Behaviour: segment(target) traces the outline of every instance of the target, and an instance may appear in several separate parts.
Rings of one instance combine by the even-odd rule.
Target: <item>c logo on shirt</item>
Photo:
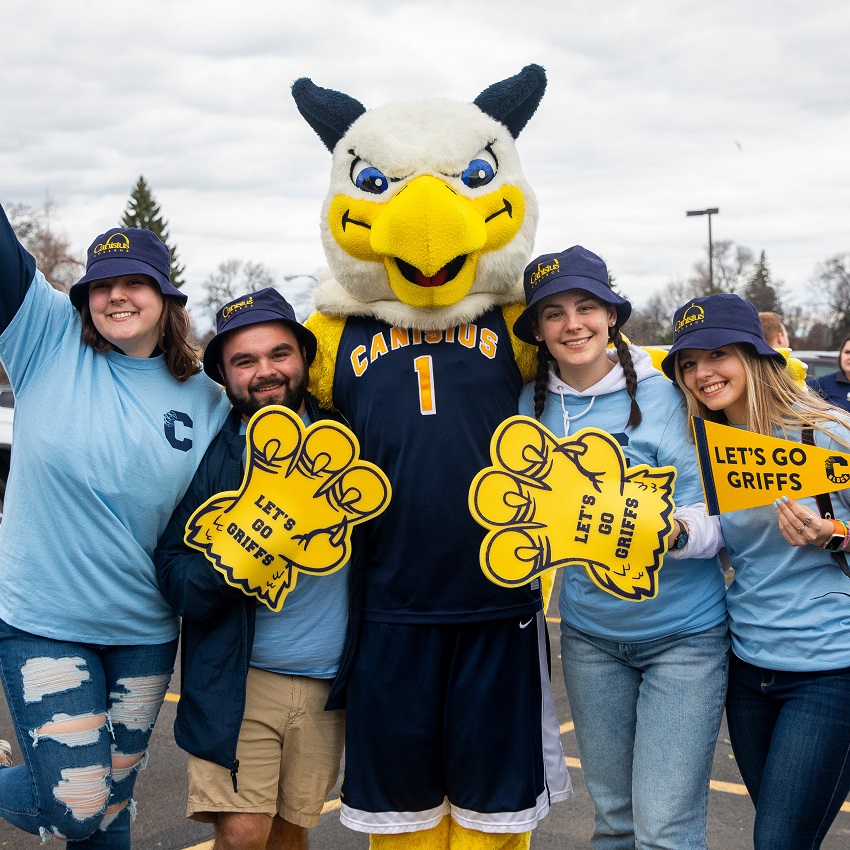
[[[177,436],[175,423],[179,422],[188,429],[193,428],[193,420],[185,413],[175,410],[171,410],[164,415],[164,431],[166,438],[172,447],[181,451],[187,452],[191,449],[193,442],[190,438],[186,437],[179,439]]]

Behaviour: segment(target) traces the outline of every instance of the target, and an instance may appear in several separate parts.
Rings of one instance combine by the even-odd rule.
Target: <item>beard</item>
[[[261,397],[256,395],[271,383],[267,381],[254,383],[244,392],[229,385],[225,386],[226,395],[235,409],[243,416],[249,419],[260,410],[270,405],[280,405],[288,408],[297,413],[303,402],[306,394],[308,381],[306,369],[298,375],[285,381],[272,393],[264,392]]]

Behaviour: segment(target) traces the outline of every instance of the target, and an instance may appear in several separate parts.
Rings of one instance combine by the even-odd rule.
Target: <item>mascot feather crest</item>
[[[392,103],[367,111],[354,97],[319,87],[307,78],[298,79],[291,88],[299,111],[333,154],[330,187],[322,211],[322,238],[332,277],[320,283],[315,304],[320,312],[338,316],[369,315],[396,325],[428,330],[443,329],[472,320],[492,306],[522,300],[521,273],[532,252],[537,220],[537,201],[522,172],[514,141],[538,106],[547,85],[543,68],[531,64],[516,76],[488,87],[470,104],[432,98]]]
[[[468,491],[474,475],[489,463],[489,441],[497,426],[516,411],[520,388],[534,374],[535,350],[512,334],[513,323],[523,309],[522,274],[532,252],[538,213],[534,194],[523,174],[514,141],[537,108],[547,85],[544,69],[531,64],[515,76],[489,86],[471,103],[426,99],[397,102],[369,110],[349,95],[317,86],[305,77],[291,87],[299,111],[333,155],[329,188],[322,210],[321,233],[329,270],[317,287],[315,312],[307,323],[318,339],[318,352],[310,370],[310,388],[323,406],[337,408],[360,440],[364,458],[382,468],[391,482],[393,498],[386,512],[362,531],[366,618],[391,629],[411,623],[430,624],[443,641],[461,623],[472,637],[494,621],[512,634],[519,620],[530,626],[539,615],[541,587],[508,590],[486,581],[478,561],[483,532],[468,512]],[[402,781],[394,768],[412,745],[409,730],[387,728],[373,719],[397,711],[409,690],[372,686],[389,668],[414,670],[417,690],[449,703],[467,704],[464,652],[426,667],[407,654],[405,642],[387,638],[378,649],[389,656],[379,663],[375,651],[360,652],[349,681],[347,722],[349,734],[341,821],[350,828],[371,833],[372,850],[421,848],[527,849],[531,830],[553,802],[569,797],[570,787],[554,719],[542,730],[543,707],[531,708],[525,693],[519,695],[521,724],[513,723],[490,682],[480,684],[486,704],[500,705],[499,715],[481,723],[501,741],[517,736],[520,753],[483,777],[474,773],[482,749],[452,753],[452,778],[442,790],[427,787],[414,756]],[[450,734],[450,718],[429,716],[422,723],[406,718],[435,753],[470,736]],[[523,787],[513,803],[518,818],[495,815],[481,788]],[[543,750],[556,756],[543,767],[525,742],[544,738],[552,734]],[[525,783],[515,783],[517,764],[535,765]],[[449,797],[448,788],[465,795],[462,809]],[[494,649],[501,670],[510,663]],[[527,726],[534,734],[519,736],[515,729]],[[468,800],[481,800],[478,812],[468,806]],[[446,798],[435,810],[433,793]],[[362,648],[370,630],[359,630]]]

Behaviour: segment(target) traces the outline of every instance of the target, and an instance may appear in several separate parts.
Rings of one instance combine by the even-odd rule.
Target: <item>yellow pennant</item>
[[[571,437],[559,439],[534,419],[517,415],[500,424],[491,441],[491,466],[476,474],[469,491],[469,507],[474,519],[488,530],[480,550],[480,567],[491,581],[505,587],[524,585],[548,569],[566,566],[583,567],[598,588],[625,600],[640,601],[656,597],[666,540],[672,528],[673,491],[676,472],[674,467],[627,466],[622,449],[608,433],[592,428],[583,429]]]
[[[694,417],[692,421],[708,511],[712,515],[770,504],[782,495],[796,498],[836,491],[850,486],[850,455],[792,441],[766,436]]]
[[[381,513],[390,501],[391,487],[384,473],[376,466],[360,459],[360,446],[354,434],[347,427],[332,421],[315,422],[306,429],[300,417],[283,406],[267,406],[254,415],[247,426],[247,465],[240,490],[217,494],[198,508],[186,523],[185,542],[204,553],[229,584],[258,599],[275,611],[280,611],[288,594],[295,588],[299,571],[315,575],[327,575],[341,568],[349,560],[352,527]]]

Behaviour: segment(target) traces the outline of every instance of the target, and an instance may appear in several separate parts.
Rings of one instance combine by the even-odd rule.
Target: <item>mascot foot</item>
[[[449,850],[449,841],[450,817],[446,816],[436,827],[426,830],[396,834],[370,834],[370,850]]]
[[[488,833],[466,828],[452,821],[450,828],[449,846],[450,850],[529,850],[530,844],[531,832],[519,833]]]
[[[530,846],[531,832],[515,834],[505,833],[488,833],[463,827],[446,816],[438,826],[428,830],[395,834],[374,834],[370,836],[370,850],[529,850]]]

